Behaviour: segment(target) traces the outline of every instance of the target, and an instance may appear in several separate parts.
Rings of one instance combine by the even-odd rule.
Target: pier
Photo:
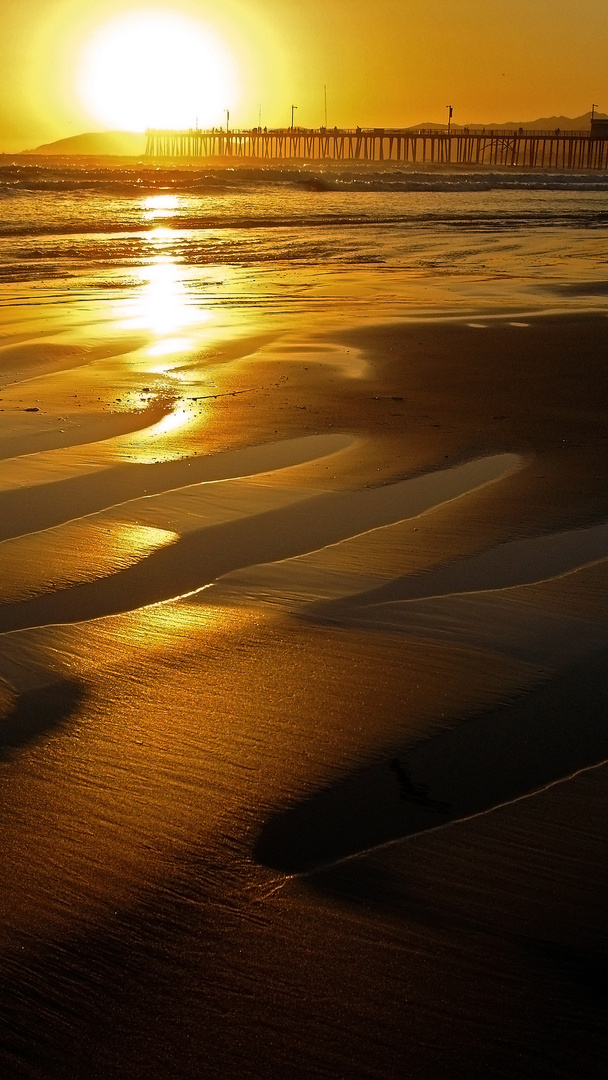
[[[512,131],[461,129],[449,131],[430,129],[343,129],[290,127],[281,129],[224,130],[220,129],[147,130],[146,156],[153,159],[191,161],[210,158],[226,158],[264,160],[401,162],[411,164],[447,164],[481,166],[501,166],[582,170],[588,169],[603,170],[608,169],[608,134],[601,131]]]

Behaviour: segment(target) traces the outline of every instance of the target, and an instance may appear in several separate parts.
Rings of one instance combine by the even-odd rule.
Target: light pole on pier
[[[447,131],[448,135],[450,134],[451,122],[452,117],[453,113],[453,109],[452,105],[447,105],[446,108],[448,111],[448,120]]]
[[[227,135],[229,132],[229,118],[230,114],[229,113],[229,109],[225,109],[224,111],[226,114],[227,119],[226,120],[226,129]]]
[[[592,104],[591,111],[591,122],[593,122],[594,118],[595,109],[599,107],[595,104]]]
[[[297,106],[293,105],[291,107],[291,129],[293,132],[294,124],[294,111],[297,110]]]

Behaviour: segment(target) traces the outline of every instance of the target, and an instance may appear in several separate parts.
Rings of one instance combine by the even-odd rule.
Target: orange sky
[[[0,15],[0,149],[11,152],[84,131],[166,124],[173,115],[177,126],[225,122],[228,107],[232,127],[256,125],[261,111],[263,125],[288,125],[293,104],[297,105],[296,123],[311,127],[323,123],[326,85],[329,124],[405,126],[425,121],[444,122],[448,102],[454,105],[454,122],[489,123],[559,114],[578,116],[595,104],[608,113],[608,5],[605,0],[297,0],[173,0],[167,4],[125,0],[97,0],[93,5],[77,0],[2,0]],[[132,43],[145,40],[146,20],[159,23],[170,14],[183,21],[159,36],[171,45],[163,52],[152,37],[142,49]],[[205,82],[178,84],[200,49]],[[161,118],[156,97],[164,77],[167,81],[166,110]],[[139,79],[139,111],[131,106],[138,93],[132,77]],[[130,38],[121,21],[131,16]]]

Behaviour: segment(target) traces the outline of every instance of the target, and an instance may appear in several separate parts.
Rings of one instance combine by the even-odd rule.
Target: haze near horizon
[[[0,55],[5,76],[0,93],[0,150],[14,152],[86,131],[107,129],[142,130],[149,126],[181,127],[225,124],[228,110],[232,127],[288,125],[294,105],[296,123],[313,127],[325,122],[325,86],[329,126],[406,126],[427,121],[444,123],[448,102],[454,106],[454,120],[460,123],[498,123],[560,114],[578,117],[596,103],[601,111],[608,100],[608,85],[603,46],[608,30],[608,8],[596,0],[534,4],[526,0],[457,0],[401,3],[396,0],[380,0],[372,8],[361,0],[308,0],[296,7],[279,0],[225,0],[220,9],[208,0],[179,0],[171,5],[100,0],[91,11],[76,0],[5,0],[0,17]]]

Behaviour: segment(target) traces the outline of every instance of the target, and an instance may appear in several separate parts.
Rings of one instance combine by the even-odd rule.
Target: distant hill
[[[517,130],[522,129],[526,131],[544,130],[553,131],[557,128],[561,131],[590,131],[591,111],[574,118],[563,116],[544,117],[531,121],[525,121],[517,122],[513,121],[488,123],[484,125],[479,123],[464,125],[452,122],[451,126],[452,130],[462,130],[466,125],[472,132],[483,128],[493,130]],[[430,127],[441,128],[447,127],[446,123],[426,122],[413,127],[426,128]],[[594,113],[596,119],[608,119],[608,115],[597,111]]]
[[[23,153],[49,156],[74,155],[105,156],[141,156],[145,153],[146,137],[143,133],[116,131],[86,133],[73,136],[39,146]]]
[[[571,118],[562,115],[558,116],[545,117],[523,123],[511,122],[489,125],[503,130],[511,129],[536,130],[554,130],[558,128],[562,131],[584,131],[590,129],[591,113],[590,111],[580,116]],[[608,119],[607,115],[596,111],[594,116],[598,119]]]

